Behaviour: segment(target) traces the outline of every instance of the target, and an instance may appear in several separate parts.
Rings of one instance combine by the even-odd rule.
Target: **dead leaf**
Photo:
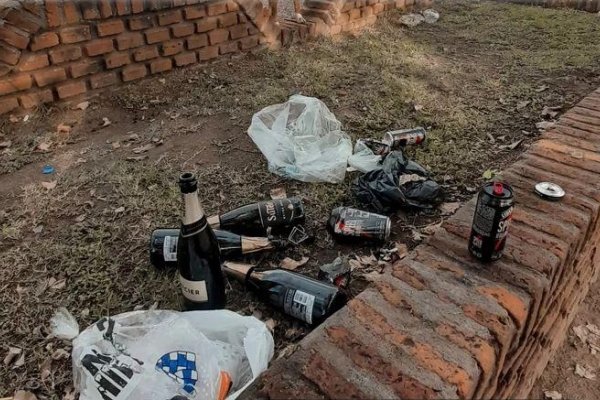
[[[363,263],[362,265],[358,260],[353,259],[349,259],[348,262],[350,266],[351,271],[353,271],[364,268],[363,267]]]
[[[544,121],[536,123],[536,128],[539,130],[547,130],[552,128],[555,126],[555,122],[551,121]]]
[[[82,214],[80,215],[75,218],[75,222],[81,223],[82,222],[86,219],[86,215],[84,214]]]
[[[36,395],[31,392],[22,390],[17,390],[19,391],[16,391],[12,400],[37,400],[37,399]]]
[[[28,113],[23,119],[23,122],[27,122],[29,120],[30,116]]]
[[[372,272],[362,275],[362,277],[366,280],[370,282],[375,282],[382,278],[381,277],[382,274],[378,271],[372,271]]]
[[[42,187],[43,187],[48,190],[50,190],[54,189],[57,185],[57,181],[55,180],[56,181],[44,182],[46,181],[41,182]]]
[[[144,153],[154,148],[155,147],[154,144],[149,143],[149,144],[135,148],[132,150],[134,154],[139,154]]]
[[[586,324],[586,328],[592,333],[595,335],[600,336],[600,327],[599,327],[594,324]]]
[[[111,145],[113,149],[117,149],[121,147],[121,145],[119,141],[114,141],[116,142],[112,142]]]
[[[580,339],[583,344],[587,344],[588,334],[588,330],[582,325],[578,326],[573,327],[573,331],[578,338]]]
[[[508,101],[506,99],[502,98],[500,98],[499,101],[502,105],[507,105],[508,103]]]
[[[544,391],[544,395],[545,399],[552,400],[562,400],[562,394],[556,391]]]
[[[513,150],[520,146],[523,143],[524,139],[520,139],[508,145],[502,145],[498,147],[501,149],[506,149]]]
[[[15,115],[11,114],[9,117],[9,121],[12,123],[16,123],[20,121],[19,117],[18,117]]]
[[[544,91],[550,88],[548,87],[550,86],[544,85],[543,85],[539,87],[534,90],[539,93]]]
[[[49,150],[50,148],[50,144],[46,142],[41,142],[43,143],[38,144],[37,149],[44,152]]]
[[[32,229],[35,234],[39,234],[43,232],[44,226],[42,225],[38,225]]]
[[[75,163],[78,164],[86,163],[87,161],[86,159],[82,158],[78,158]]]
[[[77,104],[75,108],[81,110],[85,110],[89,107],[90,103],[89,101],[85,101],[78,104]]]
[[[12,363],[16,357],[17,358],[22,352],[22,348],[13,347],[9,347],[9,349],[3,361],[6,366]]]
[[[527,100],[528,101],[522,101],[517,103],[517,110],[520,110],[526,107],[530,104],[531,104],[531,101]]]
[[[52,353],[51,358],[54,360],[67,359],[70,357],[70,353],[64,349],[57,349]]]
[[[412,231],[412,236],[413,240],[418,242],[423,240],[423,236],[418,230],[414,229]]]
[[[83,308],[85,309],[81,310],[80,315],[82,318],[86,318],[90,315],[90,311],[89,308]]]
[[[125,207],[121,206],[121,207],[116,208],[114,211],[115,214],[123,213],[125,211]]]
[[[109,118],[105,117],[102,118],[103,124],[102,122],[102,127],[106,127],[110,125],[111,125],[112,122],[111,122]]]
[[[417,112],[419,112],[423,110],[424,108],[424,106],[419,104],[415,104],[414,106],[414,110]]]
[[[44,381],[51,375],[52,358],[47,358],[42,364],[40,367],[41,380]]]
[[[283,358],[286,358],[293,354],[298,348],[300,346],[297,344],[291,344],[287,346],[279,353],[277,359]]]
[[[444,203],[439,206],[439,208],[442,212],[445,215],[449,215],[453,214],[459,209],[461,204],[458,202],[451,202],[449,203]]]
[[[441,221],[438,223],[429,225],[421,229],[421,232],[428,235],[432,235],[436,233],[437,230],[441,228],[443,221]]]
[[[12,369],[16,369],[22,367],[25,363],[25,354],[23,351],[20,356],[14,364],[13,363]]]
[[[586,379],[593,380],[595,380],[596,376],[596,375],[590,367],[586,365],[583,366],[579,364],[576,364],[575,369],[575,374]]]
[[[496,171],[489,169],[482,174],[482,177],[487,180],[491,179],[496,175]]]
[[[12,145],[12,141],[8,140],[6,141],[0,142],[0,148],[7,148],[11,146]]]
[[[302,257],[300,261],[297,261],[292,259],[288,257],[287,257],[280,262],[280,267],[287,270],[294,270],[303,265],[307,263],[309,259],[308,257]]]
[[[270,195],[272,199],[283,199],[287,197],[285,187],[281,186],[281,187],[274,188],[270,190]]]
[[[142,305],[136,305],[133,310],[134,311],[139,311],[144,309],[144,306]]]
[[[359,263],[364,267],[372,267],[377,266],[377,258],[372,255],[368,256],[357,256],[356,258]]]
[[[71,388],[66,389],[64,394],[62,398],[62,400],[76,400],[77,398],[77,394],[76,390],[72,387],[69,387]]]
[[[149,310],[156,310],[158,307],[159,302],[158,304],[158,302],[154,302],[149,308]]]
[[[563,108],[559,106],[557,107],[553,107],[545,106],[542,111],[541,114],[542,117],[547,118],[553,119],[554,118],[559,114],[558,111],[559,110]]]
[[[495,143],[496,141],[494,137],[491,133],[487,132],[486,135],[490,140],[491,143]]]
[[[127,137],[128,142],[129,141],[135,141],[139,140],[139,135],[135,134],[132,134]]]
[[[71,126],[68,125],[63,123],[60,123],[57,127],[57,134],[66,134],[66,135],[70,134],[71,130],[72,130]]]
[[[398,256],[400,260],[404,258],[408,255],[408,248],[406,244],[402,243],[396,243],[397,253]]]
[[[424,181],[426,178],[417,174],[404,174],[399,176],[398,181],[398,186],[401,186],[407,183],[412,182]]]
[[[54,277],[50,278],[48,284],[48,288],[52,290],[60,290],[65,288],[66,284],[66,279],[62,279],[56,280]]]
[[[166,84],[166,80],[165,78],[161,78],[157,80],[162,84]]]
[[[270,331],[273,332],[274,332],[275,327],[277,326],[277,322],[274,319],[270,318],[265,322],[265,324]]]
[[[148,156],[146,155],[142,156],[127,157],[126,160],[127,161],[142,161],[148,158]]]

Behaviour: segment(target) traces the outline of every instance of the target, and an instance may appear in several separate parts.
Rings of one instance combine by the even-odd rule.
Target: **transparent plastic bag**
[[[329,110],[323,102],[315,98],[298,95],[294,95],[285,103],[272,105],[263,109],[254,115],[248,131],[249,135],[268,161],[269,171],[282,176],[307,182],[322,182],[339,183],[344,180],[348,158],[352,153],[352,145],[350,137],[341,131],[341,124]]]
[[[229,393],[228,399],[233,399],[261,373],[267,368],[274,351],[273,339],[265,324],[253,317],[245,317],[227,310],[182,312],[153,310],[130,312],[102,319],[82,332],[74,338],[72,356],[75,389],[81,392],[81,400],[183,399],[223,399]],[[59,317],[52,320],[53,332],[77,331],[70,320],[61,312]]]
[[[382,168],[381,159],[382,161],[382,156],[375,154],[372,149],[367,146],[364,141],[359,139],[355,144],[354,149],[354,153],[348,158],[348,162],[349,166],[354,168],[359,171],[364,173]]]

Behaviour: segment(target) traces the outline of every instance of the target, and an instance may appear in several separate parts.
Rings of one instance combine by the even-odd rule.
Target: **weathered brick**
[[[33,36],[30,46],[31,51],[38,51],[44,49],[53,47],[59,44],[59,39],[58,35],[54,32],[46,32],[39,35]]]
[[[108,53],[112,52],[114,50],[113,41],[112,39],[96,39],[85,44],[85,50],[87,55],[91,57]]]
[[[45,0],[45,4],[46,18],[49,28],[54,28],[60,26],[62,23],[62,14],[61,9],[62,4],[59,4],[59,0]]]
[[[219,50],[220,54],[226,54],[235,52],[239,50],[238,42],[226,42],[228,43],[223,43],[219,45]]]
[[[171,29],[173,37],[177,38],[184,37],[192,35],[195,31],[195,25],[192,23],[181,23],[171,26]]]
[[[101,17],[100,10],[99,12],[97,1],[91,0],[80,1],[80,5],[82,13],[83,19],[90,20],[100,19]]]
[[[5,45],[0,43],[0,60],[10,65],[15,65],[18,63],[21,56],[21,51],[10,46]]]
[[[169,29],[165,27],[161,27],[159,28],[153,28],[145,31],[146,40],[148,44],[152,44],[162,42],[170,39]]]
[[[70,72],[72,77],[75,78],[99,72],[103,70],[103,66],[100,60],[95,60],[87,59],[70,65]]]
[[[4,114],[9,112],[19,107],[19,103],[16,97],[11,97],[13,98],[1,98],[0,101],[0,114]]]
[[[359,19],[361,16],[361,10],[359,9],[353,9],[349,11],[349,16],[350,20],[352,20]]]
[[[98,36],[102,37],[107,36],[116,35],[123,32],[125,29],[125,27],[122,19],[115,19],[99,23],[96,25]]]
[[[187,53],[182,53],[177,55],[174,57],[174,61],[176,66],[182,66],[192,64],[197,62],[196,53],[192,52],[185,52]]]
[[[132,17],[128,19],[128,24],[130,29],[135,31],[136,30],[141,30],[151,28],[153,25],[153,21],[152,16],[148,15],[144,15],[142,16],[138,16]]]
[[[136,49],[133,53],[133,57],[136,62],[139,62],[158,57],[159,55],[158,49],[157,46],[148,46]]]
[[[82,52],[79,46],[68,45],[70,46],[63,46],[52,49],[49,52],[49,56],[52,64],[57,64],[69,61],[74,61],[82,57]]]
[[[182,15],[181,10],[176,9],[178,10],[172,10],[167,12],[161,13],[158,14],[158,24],[161,26],[169,25],[177,23],[182,21]]]
[[[208,46],[199,50],[198,54],[199,56],[199,60],[202,61],[206,61],[218,57],[219,53],[219,47],[217,46]]]
[[[229,27],[230,35],[231,39],[238,39],[244,37],[248,35],[248,29],[246,25],[245,24],[243,25],[237,25],[230,28]]]
[[[114,15],[113,14],[112,4],[115,0],[97,0],[98,2],[98,8],[100,12],[101,17],[105,19],[110,17]]]
[[[212,16],[226,13],[227,11],[227,3],[225,2],[219,2],[221,3],[216,3],[208,4],[207,7],[207,15]]]
[[[157,59],[152,61],[150,64],[150,72],[153,74],[164,72],[172,69],[173,67],[171,58],[160,58],[162,59]]]
[[[219,27],[223,28],[238,24],[238,20],[237,13],[235,12],[231,12],[219,16],[217,17],[218,25]]]
[[[102,73],[96,74],[90,77],[90,85],[92,89],[98,89],[117,84],[119,80],[116,72],[104,72]]]
[[[191,37],[187,38],[187,49],[190,50],[206,46],[208,45],[208,36],[205,34],[198,34]]]
[[[81,25],[72,27],[64,28],[59,31],[59,35],[62,43],[67,44],[71,44],[91,40],[91,31],[89,25]]]
[[[66,73],[64,68],[60,67],[53,67],[50,68],[34,72],[33,76],[37,85],[41,87],[49,85],[63,81],[67,79]]]
[[[210,44],[213,45],[217,44],[222,43],[228,40],[229,36],[229,31],[225,29],[218,29],[211,31],[208,33],[209,39]]]
[[[173,41],[166,42],[162,44],[162,55],[165,56],[170,56],[182,52],[184,48],[184,40],[171,40]]]
[[[86,83],[84,80],[68,82],[57,85],[56,89],[59,99],[63,99],[71,97],[85,93],[87,90]]]
[[[144,37],[142,33],[138,32],[128,32],[120,35],[115,39],[116,41],[117,49],[121,51],[142,46],[145,44]]]
[[[376,14],[378,14],[384,11],[384,7],[385,7],[383,3],[378,3],[374,5],[373,6],[373,12]]]
[[[144,0],[131,0],[131,9],[132,13],[140,13],[144,11]]]
[[[27,32],[33,34],[37,33],[41,27],[43,23],[41,18],[29,13],[23,11],[16,7],[14,8],[10,8],[8,12],[4,15],[4,20],[14,26],[18,27],[22,30]]]
[[[227,10],[231,12],[232,11],[237,11],[239,10],[239,6],[236,1],[232,0],[228,0],[227,3]]]
[[[343,375],[338,373],[335,367],[318,354],[312,354],[304,368],[302,370],[302,374],[313,383],[318,386],[321,391],[339,398],[348,399],[364,399],[369,398],[361,390],[346,379]]]
[[[194,5],[196,6],[191,6],[185,7],[184,12],[185,19],[189,20],[201,18],[206,16],[206,10],[204,5]]]
[[[26,109],[32,108],[44,103],[48,103],[54,101],[54,97],[52,92],[50,89],[46,89],[33,93],[29,93],[19,96],[19,100],[22,107]]]
[[[105,60],[106,68],[109,69],[120,67],[127,64],[131,62],[129,55],[129,53],[125,52],[114,52],[105,56]]]
[[[17,30],[6,24],[0,27],[0,39],[9,45],[16,47],[20,49],[26,49],[30,41],[29,36],[26,32],[18,32]]]
[[[217,19],[215,18],[203,18],[203,19],[197,22],[196,23],[196,29],[198,33],[201,33],[210,31],[217,28]]]
[[[125,83],[132,80],[143,78],[147,75],[147,70],[145,65],[141,64],[133,64],[126,67],[122,70],[122,78]]]
[[[246,37],[240,40],[240,45],[242,50],[247,50],[253,48],[257,46],[259,42],[259,40],[258,36],[249,36],[251,37]]]
[[[20,61],[18,66],[18,70],[23,71],[31,71],[40,69],[49,66],[49,59],[47,54],[37,53],[28,53],[23,56]]]
[[[28,74],[20,74],[18,75],[13,75],[7,79],[0,80],[0,96],[4,96],[11,93],[31,88],[32,84],[32,77]]]
[[[131,7],[130,0],[116,0],[115,4],[116,6],[116,10],[118,15],[121,16],[130,14],[132,12]]]

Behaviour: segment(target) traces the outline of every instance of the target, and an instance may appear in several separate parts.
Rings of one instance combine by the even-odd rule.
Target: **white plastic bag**
[[[363,141],[359,139],[355,144],[354,153],[348,158],[348,162],[349,166],[361,172],[365,173],[373,170],[382,168],[381,162],[382,156],[374,154],[373,150],[366,145]]]
[[[341,131],[341,124],[329,110],[323,102],[315,98],[298,95],[294,95],[285,103],[273,105],[265,108],[254,115],[248,131],[249,135],[268,161],[270,171],[279,175],[307,182],[316,182],[323,181],[333,183],[340,183],[344,179],[348,158],[352,152],[351,138]]]
[[[273,339],[265,324],[253,317],[245,317],[227,310],[182,312],[154,310],[150,311],[136,311],[102,319],[79,334],[73,341],[72,357],[75,388],[81,393],[81,400],[191,399],[222,399],[230,392],[228,399],[233,399],[262,372],[267,368],[274,351]],[[53,319],[52,324],[55,332],[66,331],[60,324],[65,318]]]

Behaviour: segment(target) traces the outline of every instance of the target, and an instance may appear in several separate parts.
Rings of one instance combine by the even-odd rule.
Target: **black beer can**
[[[388,217],[378,214],[347,207],[339,207],[332,210],[328,223],[328,227],[334,238],[344,241],[358,242],[363,241],[385,242],[389,237],[391,229],[391,222]]]
[[[501,182],[491,182],[484,185],[480,191],[478,196],[477,201],[468,248],[472,255],[484,262],[494,261],[500,258],[505,247],[509,226],[512,216],[514,201],[513,190],[508,184]]]

